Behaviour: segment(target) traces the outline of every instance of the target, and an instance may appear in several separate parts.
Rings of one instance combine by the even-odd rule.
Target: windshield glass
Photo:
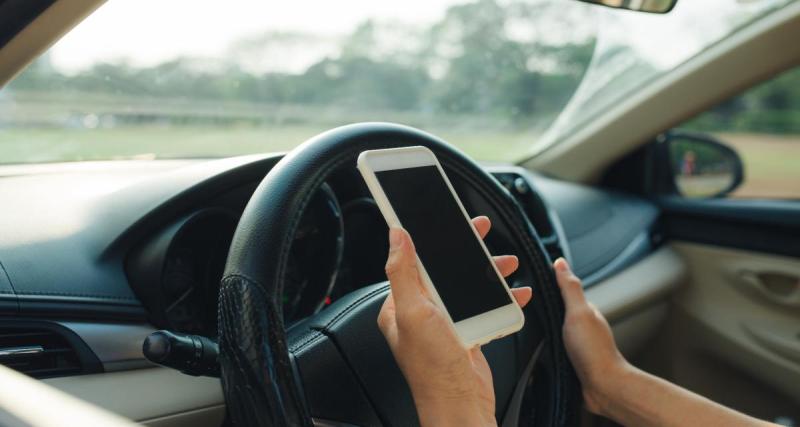
[[[742,25],[787,2],[783,0],[682,0],[669,15],[647,15],[561,0],[408,0],[401,2],[296,0],[292,1],[230,0],[225,2],[189,0],[111,0],[67,35],[0,92],[0,163],[125,159],[212,157],[286,150],[329,128],[360,121],[392,121],[418,127],[444,138],[478,159],[512,161],[558,139],[636,87],[671,69]]]
[[[750,24],[759,18],[792,2],[792,0],[707,0],[701,1],[681,0],[671,13],[664,15],[620,12],[598,13],[595,49],[591,61],[579,87],[575,92],[570,102],[557,119],[537,142],[532,151],[541,150],[577,129],[608,108],[657,77],[670,71],[715,43]]]

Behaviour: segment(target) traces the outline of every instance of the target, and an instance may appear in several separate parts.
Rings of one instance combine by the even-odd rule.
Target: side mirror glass
[[[680,195],[691,198],[698,198],[721,197],[727,195],[740,185],[744,175],[743,167],[740,157],[733,149],[719,141],[707,135],[673,131],[667,135],[666,141],[669,155],[670,167],[675,188]]]
[[[579,0],[585,2],[615,8],[631,10],[640,12],[657,13],[663,14],[671,11],[678,0]]]

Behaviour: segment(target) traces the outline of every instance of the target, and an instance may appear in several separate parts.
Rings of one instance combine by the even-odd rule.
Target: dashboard
[[[14,209],[0,209],[0,305],[0,312],[7,327],[32,322],[71,343],[79,369],[46,372],[46,377],[148,366],[141,356],[141,333],[156,328],[215,337],[217,291],[237,222],[255,188],[281,156],[259,155],[216,160],[126,161],[1,167],[0,172],[0,200]],[[648,255],[658,244],[658,209],[649,202],[635,197],[554,180],[516,166],[485,166],[521,205],[551,258],[566,256],[588,287]],[[383,268],[388,247],[386,225],[354,166],[334,173],[313,198],[292,241],[287,280],[283,290],[283,317],[287,326],[317,312],[353,290],[386,280]],[[108,328],[114,328],[117,347],[108,343]],[[505,248],[501,241],[494,248]]]

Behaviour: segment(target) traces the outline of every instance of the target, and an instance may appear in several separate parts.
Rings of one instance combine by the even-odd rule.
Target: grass
[[[0,129],[0,163],[48,162],[135,158],[218,157],[289,150],[315,135],[328,129],[328,126],[287,125],[283,126],[231,126],[227,127],[193,126],[170,127],[154,126],[119,127],[104,129]],[[492,130],[474,131],[440,129],[429,131],[453,143],[472,156],[482,160],[508,161],[519,158],[528,150],[535,137],[529,133],[518,133]]]
[[[752,198],[775,198],[800,199],[800,135],[778,135],[743,133],[732,134],[715,134],[719,140],[733,147],[741,157],[745,168],[745,178],[743,184],[731,195],[735,197]]]
[[[89,160],[123,158],[221,157],[236,155],[289,150],[316,134],[343,124],[381,119],[411,124],[448,140],[478,159],[507,161],[520,158],[532,144],[537,133],[519,128],[530,128],[548,117],[542,116],[532,123],[507,123],[508,119],[489,115],[358,109],[341,106],[274,104],[241,101],[152,97],[84,92],[46,91],[16,91],[0,101],[0,163]],[[95,120],[94,126],[85,127],[88,119]]]
[[[50,162],[137,158],[219,157],[289,150],[311,137],[330,128],[329,125],[303,125],[254,126],[250,125],[218,127],[208,126],[185,126],[171,127],[152,125],[90,129],[36,128],[12,128],[0,129],[0,163]],[[788,135],[739,134],[716,134],[717,138],[735,148],[742,158],[745,166],[745,182],[734,192],[733,197],[755,197],[800,199],[800,136]],[[475,129],[447,127],[425,129],[454,144],[476,159],[488,161],[515,161],[524,155],[536,139],[535,133],[476,126]]]

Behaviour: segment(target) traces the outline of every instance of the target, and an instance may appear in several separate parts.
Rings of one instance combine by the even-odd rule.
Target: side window
[[[680,131],[692,136],[715,140],[735,150],[741,160],[743,171],[740,184],[725,197],[739,198],[800,199],[800,66],[748,90],[722,103],[679,126]],[[675,148],[671,150],[679,189],[685,196],[702,195],[703,185],[708,186],[722,174],[712,172],[726,170],[724,164],[707,156],[700,150],[693,150],[683,141],[676,141]],[[701,176],[704,165],[710,172]],[[689,190],[682,188],[681,181],[686,182]]]

